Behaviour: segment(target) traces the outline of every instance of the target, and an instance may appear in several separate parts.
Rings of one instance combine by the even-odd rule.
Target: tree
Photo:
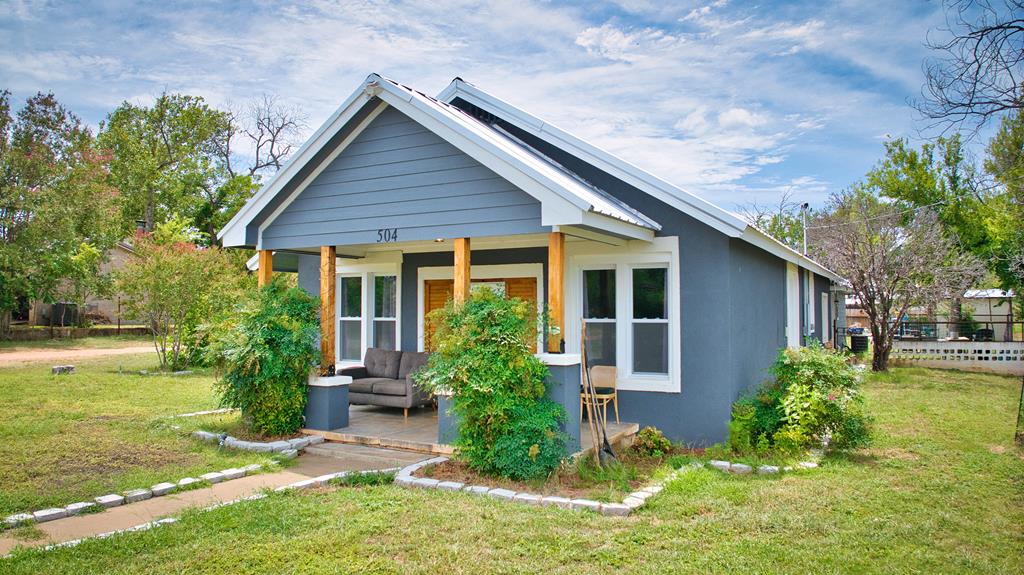
[[[894,336],[904,315],[913,307],[933,305],[952,294],[961,293],[984,273],[984,266],[976,257],[962,250],[953,236],[944,230],[935,211],[928,208],[907,208],[906,204],[883,202],[869,185],[859,184],[851,189],[834,195],[825,214],[820,216],[811,230],[815,257],[825,265],[847,279],[868,316],[873,342],[872,370],[886,371]]]
[[[929,40],[927,45],[940,55],[925,64],[926,81],[921,100],[914,103],[918,110],[935,125],[943,125],[948,129],[959,129],[966,126],[976,129],[1003,113],[1024,108],[1024,0],[946,0],[947,28],[939,32],[953,35],[949,40]]]
[[[74,303],[79,311],[83,310],[88,299],[94,296],[106,297],[111,293],[112,285],[110,274],[102,273],[101,266],[106,260],[105,253],[93,245],[83,241],[71,255],[61,261],[61,280],[55,290],[58,300]],[[79,323],[85,325],[85,318],[79,313]],[[62,320],[59,325],[65,325]]]
[[[990,264],[1005,288],[1014,289],[1019,300],[1024,294],[1024,109],[1003,118],[999,129],[988,145],[988,157],[985,162],[985,171],[995,179],[997,193],[986,202],[985,223],[992,242]]]
[[[741,208],[743,216],[753,225],[779,241],[798,251],[802,251],[804,239],[803,222],[803,216],[800,204],[792,200],[792,195],[790,191],[786,191],[780,199],[777,205],[769,206],[752,202]],[[807,216],[812,217],[814,212],[809,212]]]
[[[202,248],[193,243],[183,220],[174,219],[158,226],[152,234],[141,233],[136,236],[133,257],[116,275],[117,289],[121,293],[128,314],[145,322],[150,328],[161,368],[179,368],[187,366],[192,355],[188,348],[190,337],[201,323],[217,315],[220,309],[234,305],[252,282],[230,255],[215,247]]]
[[[58,102],[53,94],[38,94],[28,99],[24,107],[12,117],[8,91],[0,93],[0,334],[7,334],[12,310],[24,299],[38,299],[52,303],[58,295],[57,289],[72,266],[70,260],[84,241],[103,253],[120,235],[116,216],[116,190],[108,184],[105,166],[107,158],[96,150],[91,133],[76,116]]]

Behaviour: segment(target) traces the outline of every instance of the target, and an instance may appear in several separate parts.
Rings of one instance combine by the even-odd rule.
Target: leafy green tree
[[[51,94],[38,94],[28,99],[22,109],[12,116],[8,91],[0,93],[0,335],[8,332],[11,313],[21,300],[36,299],[51,302],[58,297],[58,289],[66,273],[74,267],[71,261],[84,241],[102,253],[116,242],[120,235],[116,212],[117,190],[109,185],[105,166],[107,158],[98,152],[89,129]]]
[[[798,251],[802,251],[804,240],[803,220],[804,216],[801,204],[793,201],[791,193],[787,190],[776,205],[763,205],[755,202],[744,206],[741,211],[744,217],[754,226],[781,242]],[[808,207],[806,216],[809,220],[814,217],[815,212]]]
[[[82,242],[71,255],[61,262],[61,280],[56,288],[57,300],[75,303],[79,311],[83,310],[88,299],[93,296],[104,297],[109,296],[112,291],[112,279],[110,274],[103,273],[101,267],[106,259],[105,253],[93,245],[87,242]],[[78,317],[80,325],[85,325],[85,318],[81,313]]]
[[[985,162],[985,171],[994,178],[997,185],[996,192],[986,203],[985,223],[992,240],[990,264],[1000,279],[1004,287],[1015,289],[1019,301],[1024,295],[1024,109],[1004,117],[997,132],[988,145],[988,156]]]

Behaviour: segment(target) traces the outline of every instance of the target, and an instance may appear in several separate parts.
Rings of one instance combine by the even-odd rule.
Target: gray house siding
[[[770,378],[768,368],[774,361],[779,349],[786,346],[785,323],[786,319],[785,294],[786,265],[784,261],[765,252],[739,239],[732,239],[731,321],[732,362],[736,396],[740,396]]]
[[[815,274],[813,282],[814,284],[814,302],[816,313],[815,332],[815,336],[820,343],[826,340],[824,339],[832,334],[825,334],[825,327],[822,323],[821,319],[822,315],[822,294],[825,294],[828,302],[828,308],[826,308],[826,312],[831,319],[831,300],[830,287],[831,283],[829,279],[819,275]]]
[[[336,245],[379,243],[378,229],[397,230],[397,241],[535,233],[547,231],[540,225],[541,205],[538,201],[395,109],[387,108],[286,207],[262,233],[262,249],[289,249]]]

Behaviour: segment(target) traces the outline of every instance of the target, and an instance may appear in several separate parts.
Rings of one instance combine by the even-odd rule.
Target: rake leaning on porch
[[[578,439],[580,323],[587,322],[593,364],[615,366],[621,419],[660,428],[672,439],[700,445],[724,440],[732,403],[743,391],[762,380],[779,347],[796,346],[811,338],[828,343],[842,327],[836,275],[734,216],[456,78],[436,99],[372,73],[270,182],[247,203],[220,233],[224,245],[258,249],[259,278],[265,283],[273,271],[298,272],[300,286],[321,296],[321,364],[343,368],[360,364],[370,347],[407,352],[430,351],[430,334],[424,316],[450,298],[463,299],[474,284],[485,284],[500,292],[536,302],[538,312],[548,308],[556,336],[538,335],[537,348],[552,367],[555,399],[565,406]],[[443,440],[446,423],[443,408],[436,425]]]

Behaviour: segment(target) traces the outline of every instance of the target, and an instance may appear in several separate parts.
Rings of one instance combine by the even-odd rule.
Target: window
[[[587,328],[588,360],[593,365],[616,365],[616,313],[615,269],[596,269],[583,271],[583,317]]]
[[[340,336],[340,359],[344,361],[358,361],[362,359],[362,278],[357,276],[340,277],[340,308],[339,312],[340,322],[339,332]]]
[[[667,296],[668,288],[666,267],[637,267],[632,269],[632,304],[631,333],[632,343],[632,372],[638,374],[668,374],[669,326]]]
[[[378,275],[373,277],[374,284],[373,343],[373,347],[391,350],[396,350],[397,302],[397,277],[392,275]]]

